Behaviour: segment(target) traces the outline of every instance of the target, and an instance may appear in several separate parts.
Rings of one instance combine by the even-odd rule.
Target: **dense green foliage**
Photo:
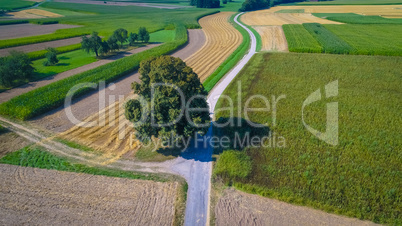
[[[311,23],[307,24],[303,24],[304,28],[320,43],[323,48],[323,52],[326,53],[335,53],[339,54],[340,53],[345,54],[353,52],[354,50],[350,45],[341,39],[333,33],[320,24],[316,23]]]
[[[32,6],[36,4],[38,4],[37,3],[33,1],[17,0],[0,0],[0,9],[7,10],[13,10],[28,7]]]
[[[138,40],[144,42],[148,42],[150,38],[150,37],[149,33],[145,27],[140,27],[138,33]]]
[[[21,52],[12,51],[9,56],[0,58],[0,85],[4,87],[8,87],[12,86],[15,80],[27,80],[32,77],[34,73],[34,69],[31,61],[27,55]]]
[[[322,53],[322,48],[321,46],[314,38],[304,27],[300,25],[290,24],[286,24],[282,26],[287,40],[289,51],[294,52]]]
[[[59,60],[57,57],[57,51],[53,48],[47,48],[46,51],[47,51],[46,55],[46,59],[43,63],[44,66],[51,66],[56,64],[60,61]]]
[[[18,166],[39,168],[80,173],[84,173],[96,175],[102,175],[112,177],[116,177],[133,179],[150,180],[165,182],[168,180],[153,174],[144,174],[111,169],[105,168],[91,167],[81,164],[72,163],[66,159],[41,150],[38,148],[31,148],[27,147],[11,153],[0,159],[0,163],[5,164],[18,165]]]
[[[203,84],[205,88],[208,92],[216,85],[219,80],[231,70],[244,56],[248,49],[250,45],[250,37],[246,30],[245,30],[236,23],[234,21],[235,14],[230,19],[231,22],[234,27],[242,34],[243,38],[243,40],[239,47],[213,72],[203,83]]]
[[[238,112],[238,94],[241,93],[242,109],[246,100],[254,94],[262,95],[271,100],[271,95],[279,96],[285,94],[286,98],[278,102],[276,110],[276,127],[272,123],[272,112],[251,111],[249,115],[251,121],[269,126],[272,132],[277,137],[282,136],[286,141],[285,148],[274,145],[270,147],[250,148],[243,151],[249,156],[252,162],[252,172],[244,179],[230,178],[236,187],[245,191],[279,199],[289,202],[310,206],[328,211],[377,222],[398,225],[402,223],[401,207],[402,193],[402,128],[401,105],[397,104],[402,98],[401,57],[332,55],[326,54],[271,53],[261,53],[256,55],[228,87],[224,93],[232,98],[234,107],[233,111]],[[301,107],[306,98],[316,90],[321,88],[321,94],[325,85],[335,80],[339,81],[339,95],[330,99],[324,98],[306,107],[304,116],[307,124],[320,131],[326,131],[326,104],[335,101],[339,103],[339,144],[335,146],[328,145],[307,131],[302,122]],[[227,107],[229,103],[226,99],[220,99],[216,109]],[[250,107],[257,108],[265,107],[264,103],[253,101]],[[220,111],[215,117],[230,117],[229,111]],[[220,161],[227,162],[222,154],[218,159],[217,166]],[[242,87],[239,93],[237,84],[240,80]]]
[[[198,8],[219,8],[220,6],[220,0],[191,0],[190,3],[190,5],[193,5],[197,7]]]
[[[398,18],[386,18],[379,16],[365,16],[353,13],[314,13],[313,15],[318,17],[323,18],[334,21],[351,24],[402,24],[402,19]]]
[[[180,144],[188,137],[192,137],[197,133],[205,135],[210,125],[210,120],[209,111],[204,111],[209,108],[206,99],[208,95],[203,86],[197,74],[180,59],[170,56],[155,57],[141,62],[139,70],[141,83],[135,81],[132,85],[134,93],[145,99],[132,99],[125,103],[125,117],[134,124],[137,139],[141,141],[147,140],[151,137],[159,138],[163,142],[170,142],[166,144],[172,146],[173,142]],[[144,102],[140,101],[145,101],[148,107],[144,106]],[[155,103],[153,107],[151,103]],[[153,86],[158,83],[158,86]]]
[[[19,24],[29,23],[29,20],[0,20],[0,26],[3,25]]]
[[[336,25],[302,24],[304,25],[283,25],[284,31],[288,42],[289,50],[295,52],[319,52],[345,54],[379,55],[396,56],[402,56],[402,39],[400,39],[402,29],[402,25],[385,24],[379,25],[350,24]],[[320,46],[316,46],[318,42]]]
[[[238,10],[242,12],[249,11],[264,9],[269,8],[270,6],[270,0],[245,0],[242,5],[242,7]]]
[[[168,54],[172,51],[178,48],[187,42],[187,33],[185,27],[179,24],[176,28],[176,40],[148,50],[115,61],[110,63],[67,78],[36,89],[16,97],[0,105],[0,114],[19,119],[25,120],[44,113],[57,107],[62,106],[69,90],[77,84],[92,82],[97,84],[101,81],[110,82],[138,69],[138,67],[141,61],[153,57]],[[93,90],[93,89],[86,87],[81,89],[74,94],[74,98]]]
[[[238,151],[229,150],[222,153],[219,158],[214,169],[214,175],[228,180],[235,179],[243,179],[247,178],[250,174],[252,170],[252,162],[250,158],[246,153]]]
[[[34,24],[43,25],[53,24],[57,24],[60,22],[57,20],[30,20],[30,23]]]

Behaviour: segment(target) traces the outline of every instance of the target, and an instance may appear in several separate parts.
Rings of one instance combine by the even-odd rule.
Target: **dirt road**
[[[28,224],[51,225],[55,224],[66,225],[173,225],[175,212],[175,202],[177,198],[178,182],[165,183],[140,180],[135,180],[58,171],[0,164],[0,225],[15,225]]]
[[[100,66],[133,54],[135,54],[160,45],[161,44],[151,44],[144,47],[140,47],[108,58],[106,59],[99,60],[90,64],[85,65],[71,70],[60,73],[35,82],[31,82],[29,83],[0,93],[0,103],[8,101],[12,98],[35,89],[49,84],[63,79],[77,74]]]
[[[266,198],[256,195],[249,194],[232,189],[227,189],[219,200],[215,208],[216,224],[218,226],[226,225],[231,226],[251,225],[266,226],[313,225],[326,225],[330,226],[343,225],[349,225],[374,226],[374,223],[351,218],[344,217],[333,214],[329,214],[322,211],[306,207],[294,205],[272,199]]]

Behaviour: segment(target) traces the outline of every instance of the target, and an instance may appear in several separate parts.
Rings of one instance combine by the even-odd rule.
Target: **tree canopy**
[[[31,64],[32,63],[28,56],[24,53],[15,51],[11,51],[9,56],[0,58],[0,84],[7,87],[11,86],[14,80],[23,80],[32,78],[34,73],[34,69]]]
[[[175,58],[170,56],[162,56],[157,58],[153,58],[141,62],[139,71],[141,75],[140,79],[141,83],[134,82],[132,86],[134,93],[139,95],[139,98],[130,100],[125,104],[125,117],[134,124],[137,138],[142,141],[146,140],[153,136],[159,138],[163,141],[179,141],[184,138],[192,136],[196,133],[205,134],[209,128],[210,120],[208,105],[206,101],[207,93],[196,73],[179,58]]]
[[[90,37],[89,38],[85,36],[82,37],[81,46],[82,44],[82,49],[89,53],[90,52],[94,52],[98,58],[99,50],[102,45],[102,40],[98,35],[98,33],[94,31]]]

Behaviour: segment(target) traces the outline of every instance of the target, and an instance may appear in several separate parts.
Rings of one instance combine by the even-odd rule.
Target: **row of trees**
[[[266,9],[274,6],[277,5],[288,3],[299,2],[306,1],[304,0],[245,0],[247,1],[243,2],[242,7],[238,10],[243,12],[246,11],[250,11],[262,9]],[[319,0],[322,1],[330,1],[328,0]]]
[[[190,5],[195,6],[198,8],[219,8],[220,6],[220,0],[190,0]]]
[[[87,52],[93,52],[97,57],[100,55],[104,55],[110,52],[120,50],[118,49],[123,48],[124,43],[128,41],[130,46],[134,45],[138,41],[145,42],[149,42],[150,38],[150,34],[145,27],[140,27],[138,33],[130,33],[128,36],[128,32],[126,29],[120,28],[114,31],[113,33],[106,41],[99,37],[97,32],[94,31],[90,37],[84,36],[82,38],[81,44],[83,49]],[[120,47],[118,44],[119,41]]]

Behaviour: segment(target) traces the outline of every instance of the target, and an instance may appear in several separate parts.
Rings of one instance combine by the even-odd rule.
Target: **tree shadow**
[[[71,64],[69,63],[59,63],[57,64],[53,66],[68,66]]]

